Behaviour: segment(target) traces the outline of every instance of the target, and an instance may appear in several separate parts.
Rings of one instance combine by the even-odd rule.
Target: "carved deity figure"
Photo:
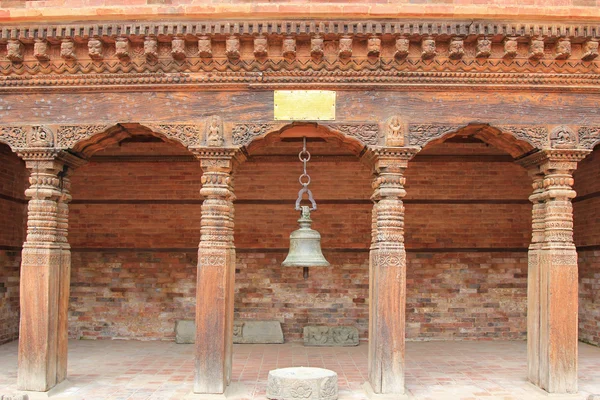
[[[232,59],[236,59],[240,57],[240,43],[239,38],[235,37],[236,36],[231,36],[226,39],[226,54],[228,58]]]
[[[289,58],[294,58],[296,55],[296,42],[295,38],[291,37],[290,37],[283,39],[283,50],[282,52],[284,57]]]
[[[517,54],[518,48],[518,44],[516,38],[512,37],[510,37],[505,39],[504,44],[504,57],[507,58],[512,58],[516,56]]]
[[[198,39],[198,56],[209,58],[207,57],[212,57],[212,49],[211,40],[208,36],[203,36]]]
[[[176,59],[180,60],[185,58],[186,57],[185,48],[185,40],[182,38],[178,37],[174,37],[172,40],[171,45],[171,55]]]
[[[431,59],[435,57],[437,53],[436,52],[436,44],[434,39],[432,38],[426,38],[422,40],[422,50],[421,55],[422,59]]]
[[[571,55],[571,42],[568,38],[564,38],[559,40],[556,46],[556,53],[555,58],[558,59],[566,59],[570,57]]]
[[[590,61],[598,57],[599,53],[599,42],[594,40],[588,40],[583,46],[583,52],[582,59],[585,61]]]
[[[368,39],[367,49],[369,57],[370,56],[375,56],[375,57],[379,56],[381,49],[381,39],[376,37],[372,37]]]
[[[40,61],[45,61],[49,60],[48,49],[48,45],[46,41],[44,40],[36,40],[34,44],[34,57]]]
[[[210,117],[207,126],[207,130],[206,134],[207,140],[207,146],[222,146],[224,142],[223,132],[222,121],[218,116],[215,115]]]
[[[339,50],[338,54],[340,58],[347,58],[351,57],[352,53],[352,38],[348,37],[344,37],[339,39]]]
[[[465,53],[464,46],[464,42],[462,38],[454,38],[450,41],[449,50],[449,58],[454,59],[459,59],[463,57]]]
[[[91,58],[95,60],[99,60],[103,58],[102,49],[102,42],[98,39],[90,39],[88,42],[88,53],[90,57]]]
[[[16,40],[9,40],[7,44],[7,53],[6,57],[10,60],[14,62],[18,62],[23,60],[23,55],[22,51],[23,47],[20,41]]]
[[[144,53],[147,59],[150,60],[156,60],[158,57],[158,44],[156,39],[152,37],[147,37],[144,41]]]
[[[260,36],[262,37],[256,37],[254,40],[254,53],[255,57],[266,57],[268,53],[268,45],[267,38]]]
[[[490,56],[491,55],[492,47],[492,42],[488,39],[485,37],[483,37],[478,39],[477,43],[476,52],[476,57],[479,58],[486,58]]]
[[[53,135],[51,131],[47,128],[43,126],[33,126],[30,131],[29,134],[28,146],[33,147],[52,147],[54,143],[53,142]]]
[[[386,144],[389,146],[399,147],[404,146],[404,133],[403,124],[401,118],[397,115],[393,115],[388,121],[387,127]]]
[[[409,53],[410,41],[408,38],[400,37],[402,38],[397,38],[395,44],[396,50],[394,54],[395,58],[403,58],[407,57]]]
[[[127,38],[118,38],[115,43],[115,54],[118,58],[123,59],[127,59],[129,56],[129,42]]]
[[[72,60],[76,58],[75,51],[75,46],[73,41],[69,40],[63,40],[61,43],[60,55],[63,59],[68,60]]]
[[[535,39],[532,39],[530,45],[530,51],[529,58],[533,60],[537,60],[543,58],[544,56],[544,43],[543,39],[539,38]]]
[[[550,135],[551,147],[554,148],[570,148],[574,147],[576,141],[575,134],[569,127],[565,126],[559,126],[552,130]]]
[[[313,37],[311,40],[311,55],[314,57],[321,57],[324,53],[324,40],[320,37],[316,36],[318,37]]]

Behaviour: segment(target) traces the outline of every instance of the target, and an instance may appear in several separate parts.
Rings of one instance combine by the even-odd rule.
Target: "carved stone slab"
[[[338,389],[337,374],[333,371],[321,368],[299,367],[294,367],[290,368],[283,368],[270,371],[268,375],[267,398],[274,400],[294,400],[298,399],[317,400],[336,400],[338,397]]]
[[[359,342],[358,328],[347,326],[334,327],[320,326],[304,326],[304,346],[357,346]]]
[[[181,344],[191,344],[195,343],[195,324],[194,320],[177,320],[175,327],[176,339],[176,343]]]
[[[280,321],[234,321],[234,328],[233,343],[240,344],[277,344],[284,343],[284,339]],[[181,344],[191,344],[195,343],[195,324],[193,320],[178,320],[175,325],[176,343]]]
[[[267,344],[284,343],[284,339],[280,321],[234,321],[234,329],[233,342],[237,344],[260,344],[258,343]]]

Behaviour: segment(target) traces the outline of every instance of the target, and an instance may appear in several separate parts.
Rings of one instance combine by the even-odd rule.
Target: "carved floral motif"
[[[580,127],[578,131],[579,140],[579,144],[581,148],[592,150],[596,144],[600,141],[600,126],[589,126],[584,127]]]
[[[342,133],[347,136],[356,138],[361,142],[366,145],[374,145],[378,143],[379,139],[379,127],[377,124],[363,123],[357,123],[353,124],[331,124],[327,126]]]
[[[441,138],[446,134],[450,132],[458,130],[460,127],[452,125],[420,124],[414,125],[409,125],[409,146],[415,146],[424,147],[427,143],[435,139]]]
[[[93,136],[108,129],[108,125],[61,125],[57,130],[57,146],[63,148],[72,148],[76,143],[92,137]]]
[[[233,127],[232,133],[233,143],[236,145],[246,145],[256,138],[264,135],[269,132],[272,126],[271,124],[238,124]]]
[[[19,148],[23,148],[27,146],[26,139],[27,136],[24,128],[19,126],[13,126],[15,127],[8,126],[0,127],[0,141],[5,143],[9,145],[13,150]]]
[[[499,126],[498,128],[505,132],[510,134],[517,138],[525,141],[531,144],[535,147],[539,149],[545,148],[548,144],[549,136],[547,128],[542,126]]]
[[[167,138],[176,140],[188,147],[198,145],[202,139],[203,133],[198,125],[172,124],[151,124],[153,125],[146,125],[151,129],[166,136]]]

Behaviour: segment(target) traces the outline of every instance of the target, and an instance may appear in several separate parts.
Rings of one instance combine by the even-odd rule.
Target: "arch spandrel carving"
[[[409,124],[407,137],[407,145],[422,148],[426,146],[442,142],[454,136],[472,136],[505,151],[515,158],[528,153],[536,149],[550,148],[550,137],[547,126],[523,125],[498,125],[494,126],[483,123],[470,123],[468,124]]]

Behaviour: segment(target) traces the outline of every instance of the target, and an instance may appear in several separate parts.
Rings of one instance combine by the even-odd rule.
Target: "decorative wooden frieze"
[[[379,125],[375,123],[342,123],[338,124],[329,124],[323,125],[340,132],[346,136],[357,139],[365,145],[376,145],[379,141]]]
[[[76,58],[74,42],[72,40],[68,39],[64,39],[61,41],[60,56],[65,60],[75,60]]]
[[[34,57],[38,60],[42,62],[47,61],[51,58],[50,57],[48,53],[48,44],[46,40],[43,40],[39,39],[34,42]]]
[[[204,131],[200,125],[192,124],[143,124],[152,130],[163,135],[167,138],[177,141],[187,147],[199,146],[204,136]]]
[[[435,40],[431,37],[427,37],[422,40],[421,47],[421,58],[425,60],[428,60],[433,58],[437,55],[436,48],[436,44]]]
[[[598,57],[599,52],[598,50],[599,46],[599,42],[596,40],[589,40],[584,43],[583,48],[582,60],[587,61],[591,61]]]
[[[367,52],[368,56],[375,57],[379,57],[379,56],[381,52],[381,39],[378,37],[371,37],[368,39],[367,48]]]
[[[338,56],[343,59],[350,58],[352,55],[352,45],[353,41],[351,37],[342,37],[339,41],[339,45]]]
[[[530,43],[529,52],[529,59],[532,60],[538,60],[543,58],[545,54],[544,49],[544,42],[543,38],[532,38]]]
[[[556,50],[555,59],[560,60],[568,59],[571,55],[571,43],[570,39],[566,38],[560,38],[556,46]]]
[[[465,54],[464,45],[464,41],[462,37],[455,37],[451,39],[449,46],[449,58],[452,59],[456,59],[454,60],[461,59]]]
[[[264,136],[268,133],[274,130],[277,125],[268,123],[252,123],[248,124],[234,124],[232,131],[232,139],[234,145],[247,145],[257,138]]]
[[[97,38],[91,38],[88,42],[88,54],[90,58],[96,61],[99,61],[103,59],[103,46],[102,41]]]
[[[547,148],[549,143],[549,136],[548,129],[544,126],[521,126],[517,125],[511,126],[506,126],[497,126],[498,129],[513,136],[518,139],[523,140],[529,143],[536,148],[540,149]]]
[[[27,145],[26,139],[27,137],[27,131],[25,127],[19,126],[0,126],[0,142],[6,143],[13,151],[20,148],[25,148]]]
[[[404,37],[398,37],[395,42],[395,46],[394,57],[398,59],[402,59],[407,57],[409,53],[410,41],[408,38]]]
[[[490,57],[492,50],[492,42],[486,37],[481,37],[477,39],[476,56],[476,58],[486,58]]]
[[[212,52],[212,47],[211,38],[207,36],[203,36],[198,39],[198,55],[199,57],[208,58],[212,57],[213,53]]]
[[[18,40],[9,40],[7,44],[7,51],[6,55],[7,59],[13,62],[19,62],[23,61],[23,47],[22,43]]]
[[[120,37],[116,39],[115,46],[115,55],[121,60],[125,61],[129,59],[130,55],[129,45],[129,41],[128,38],[124,37]]]
[[[158,42],[156,38],[154,37],[146,37],[144,40],[144,54],[147,60],[150,61],[156,61],[158,58]]]
[[[583,126],[578,129],[579,144],[581,148],[591,150],[600,142],[600,126]]]
[[[516,57],[518,50],[518,45],[516,37],[507,37],[504,41],[504,53],[503,57],[506,58],[512,58]]]
[[[110,126],[101,124],[95,125],[60,125],[57,129],[56,133],[57,139],[57,147],[71,149],[78,143],[88,139],[99,133],[106,131]]]
[[[438,139],[451,132],[459,130],[462,127],[458,125],[430,124],[409,124],[408,141],[408,145],[411,146],[423,147],[431,141]]]
[[[214,115],[209,117],[206,126],[206,142],[207,146],[214,147],[222,146],[224,144],[223,125],[223,120],[218,116]]]
[[[239,38],[235,36],[231,36],[226,39],[226,56],[230,59],[238,59],[240,56],[240,43]]]

